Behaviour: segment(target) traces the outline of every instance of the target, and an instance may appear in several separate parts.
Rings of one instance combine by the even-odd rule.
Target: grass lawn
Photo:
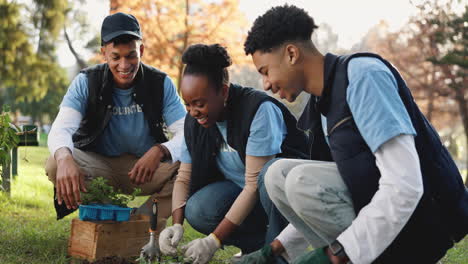
[[[55,220],[55,213],[52,200],[52,185],[46,178],[43,167],[49,151],[43,145],[39,147],[20,148],[18,169],[19,174],[12,183],[11,198],[0,191],[0,263],[5,264],[35,263],[39,264],[50,263],[68,263],[72,260],[67,256],[67,244],[69,236],[71,219],[76,218],[77,212],[59,221]],[[446,264],[468,264],[468,237],[451,249],[441,263]],[[239,251],[234,247],[226,247],[225,251],[220,249],[211,263],[223,263]],[[194,230],[187,224],[183,244],[197,237],[203,236]]]

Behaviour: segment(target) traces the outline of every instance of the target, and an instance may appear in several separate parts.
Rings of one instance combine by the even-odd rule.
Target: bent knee
[[[209,209],[211,208],[206,208],[203,204],[198,201],[194,201],[193,199],[189,199],[186,204],[184,212],[185,218],[192,227],[199,232],[207,234],[213,231],[220,222],[224,216],[217,217],[213,215],[207,215],[213,211]]]
[[[284,169],[289,163],[287,160],[283,159],[279,159],[275,161],[268,167],[268,168],[264,176],[264,183],[268,193],[274,192],[277,188],[283,189],[284,184],[286,177],[285,172],[284,174]]]
[[[51,155],[50,155],[47,160],[45,166],[45,172],[48,177],[49,180],[55,185],[56,178],[57,166],[56,162],[53,156]]]
[[[289,201],[300,204],[302,200],[306,199],[310,201],[316,200],[317,201],[321,199],[324,195],[333,186],[328,186],[328,182],[325,176],[318,171],[311,170],[310,165],[300,165],[290,170],[286,178],[285,183],[285,189],[286,195]]]

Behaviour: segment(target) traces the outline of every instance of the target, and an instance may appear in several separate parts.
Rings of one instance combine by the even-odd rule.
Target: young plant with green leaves
[[[113,187],[107,184],[107,180],[102,177],[97,177],[91,181],[87,188],[87,192],[82,193],[83,205],[96,203],[97,204],[109,204],[116,205],[122,207],[127,207],[127,204],[134,199],[137,195],[141,193],[141,189],[137,188],[130,195],[122,193],[121,189],[115,191]]]
[[[19,139],[18,134],[17,136],[18,127],[11,123],[11,119],[9,115],[10,109],[8,105],[4,105],[1,113],[0,114],[0,166],[3,170],[0,170],[0,174],[2,173],[5,165],[10,162],[10,152],[13,148],[17,146]],[[0,176],[0,183],[2,180]]]

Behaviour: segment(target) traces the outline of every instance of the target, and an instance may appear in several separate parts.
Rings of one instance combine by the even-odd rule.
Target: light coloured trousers
[[[334,162],[328,162],[309,160],[287,159],[279,159],[269,167],[265,176],[265,184],[268,194],[273,202],[279,210],[296,229],[302,234],[312,247],[319,248],[327,245],[332,242],[349,226],[356,217],[353,206],[350,193],[347,187],[341,177]]]
[[[152,200],[154,198],[158,199],[158,221],[157,230],[160,231],[165,227],[167,218],[171,215],[172,197],[172,192],[176,174],[179,167],[180,162],[170,163],[161,163],[153,176],[152,181],[141,185],[135,185],[131,183],[128,173],[139,159],[135,156],[128,154],[116,157],[109,157],[92,152],[74,149],[73,154],[74,160],[85,175],[85,184],[88,185],[91,180],[97,177],[102,177],[106,179],[108,184],[112,186],[117,190],[118,189],[127,194],[131,194],[135,188],[140,188],[142,191],[140,195],[151,195],[148,199],[137,211],[136,213],[150,215]],[[46,162],[46,172],[51,182],[55,185],[57,166],[55,159],[51,155]]]

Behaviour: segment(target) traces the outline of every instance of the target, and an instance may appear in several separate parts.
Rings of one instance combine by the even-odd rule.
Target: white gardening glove
[[[194,264],[205,264],[209,262],[215,253],[221,246],[221,244],[214,234],[210,234],[210,235],[204,238],[194,240],[182,247],[182,251],[185,251],[184,256],[186,261],[190,261]]]
[[[184,230],[183,226],[180,224],[174,224],[173,226],[165,228],[160,234],[159,239],[159,243],[161,252],[165,255],[169,255],[173,256],[177,255],[177,247],[183,236]]]

